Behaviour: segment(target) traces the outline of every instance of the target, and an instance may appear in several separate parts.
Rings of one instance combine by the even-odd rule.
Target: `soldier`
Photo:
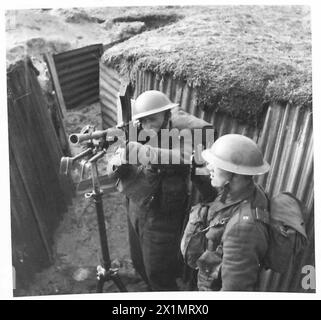
[[[149,284],[151,290],[160,291],[177,290],[176,278],[180,272],[179,245],[183,222],[188,202],[188,186],[190,175],[190,160],[193,149],[192,144],[194,138],[192,134],[195,129],[211,129],[211,135],[210,143],[214,142],[214,131],[212,125],[185,112],[179,108],[177,104],[172,103],[164,93],[154,90],[144,92],[138,96],[133,106],[132,116],[133,122],[137,122],[141,129],[139,136],[148,131],[150,139],[148,143],[141,141],[130,141],[127,145],[127,164],[121,166],[118,171],[119,177],[119,190],[126,194],[129,199],[128,219],[129,223],[129,241],[132,261],[135,268]],[[172,141],[166,142],[161,134],[167,128],[169,133],[174,128],[180,133],[178,137],[178,144]],[[137,165],[132,161],[137,159]],[[184,138],[182,139],[182,130]]]
[[[215,200],[207,205],[208,210],[202,211],[206,222],[204,226],[206,249],[196,262],[198,269],[198,289],[202,291],[220,290],[227,291],[254,291],[258,289],[258,279],[263,259],[268,248],[268,228],[266,222],[268,218],[268,200],[261,188],[253,182],[253,176],[264,174],[269,170],[269,166],[263,158],[261,153],[256,144],[250,139],[244,136],[235,134],[228,134],[218,138],[211,148],[203,151],[202,155],[208,164],[207,166],[210,171],[211,183],[219,192]],[[197,206],[191,211],[190,220],[199,218],[195,218]]]

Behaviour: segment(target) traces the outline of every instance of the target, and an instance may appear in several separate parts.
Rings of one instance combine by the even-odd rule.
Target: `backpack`
[[[268,219],[266,219],[266,212],[262,212],[262,209],[254,207],[250,202],[244,205],[249,205],[254,219],[259,221],[267,225],[269,237],[269,242],[267,252],[262,262],[263,267],[279,273],[287,272],[290,262],[295,260],[297,256],[305,247],[307,243],[307,237],[305,229],[304,217],[304,208],[301,202],[292,194],[288,192],[282,192],[269,200],[269,208]],[[205,234],[208,230],[207,215],[210,203],[206,204],[199,204],[193,207],[190,214],[190,218],[184,232],[181,242],[181,250],[185,262],[194,269],[197,269],[197,259],[206,251],[207,241]],[[229,230],[233,225],[229,224]],[[225,228],[228,224],[229,223],[225,223]],[[239,220],[234,219],[235,222]]]
[[[288,270],[290,262],[295,260],[300,252],[306,247],[308,238],[306,232],[304,218],[305,209],[301,202],[292,193],[286,192],[281,192],[270,199],[269,204],[270,219],[268,224],[269,240],[269,244],[267,252],[263,262],[264,269],[271,269],[276,272],[283,273]]]

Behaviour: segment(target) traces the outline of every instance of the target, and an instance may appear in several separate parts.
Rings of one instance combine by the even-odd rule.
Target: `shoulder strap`
[[[233,202],[226,204],[227,203],[218,202],[216,206],[215,207],[215,212],[219,212],[220,211],[236,205],[244,201],[244,199],[240,199],[242,200],[237,200]]]
[[[243,201],[244,200],[238,200],[234,202],[228,204],[220,203],[215,207],[213,212],[211,212],[211,214],[209,217],[209,224],[207,229],[217,225],[225,225],[230,218],[231,217],[225,217],[218,219],[217,218],[219,212],[223,210],[231,207],[237,205]],[[210,216],[212,215],[213,213],[213,216]]]
[[[241,203],[239,211],[230,217],[230,218],[227,222],[225,228],[222,238],[229,232],[236,223],[240,223],[241,221],[251,223],[249,222],[260,221],[267,225],[269,224],[270,218],[269,211],[266,209],[261,208],[257,207],[253,207],[252,203],[246,200]]]
[[[235,224],[242,221],[247,222],[260,221],[266,224],[269,224],[270,218],[269,209],[268,211],[269,204],[265,207],[260,206],[256,206],[255,201],[251,201],[243,199],[222,207],[219,209],[221,210],[225,208],[239,204],[239,210],[233,214],[229,217],[224,218],[211,224],[210,226],[214,226],[217,222],[224,226],[224,232],[223,232],[220,245],[218,246],[218,250],[222,250],[222,242],[224,237]],[[261,191],[266,199],[269,200],[263,189],[260,186],[259,191]]]

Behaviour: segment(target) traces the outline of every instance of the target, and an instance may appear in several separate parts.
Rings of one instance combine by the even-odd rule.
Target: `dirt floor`
[[[80,293],[88,293],[95,292],[96,288],[96,266],[100,264],[100,250],[98,230],[95,207],[91,201],[86,199],[83,195],[79,195],[73,200],[73,204],[69,209],[56,232],[54,249],[55,255],[55,262],[53,266],[36,275],[36,276],[29,289],[23,293],[27,295],[75,294]],[[146,291],[146,286],[135,273],[129,256],[126,215],[123,198],[119,193],[113,192],[105,195],[103,200],[110,254],[112,262],[112,267],[119,267],[119,275],[129,291]],[[111,280],[105,284],[104,292],[117,292],[118,290]]]

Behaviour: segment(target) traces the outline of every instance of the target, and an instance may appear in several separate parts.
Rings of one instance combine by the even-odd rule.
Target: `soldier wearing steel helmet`
[[[129,241],[132,261],[135,268],[149,284],[151,290],[160,291],[178,290],[176,279],[180,272],[179,245],[182,226],[187,207],[188,193],[188,183],[190,175],[190,163],[182,160],[190,160],[192,148],[182,148],[181,144],[175,146],[171,145],[164,147],[161,143],[157,146],[139,141],[130,141],[127,145],[127,159],[126,170],[121,170],[120,181],[121,189],[129,199]],[[162,92],[154,90],[144,92],[138,96],[133,105],[132,118],[142,130],[155,133],[155,137],[159,140],[162,129],[174,129],[192,131],[196,129],[213,129],[212,125],[183,111]],[[131,163],[130,159],[134,154],[139,155],[137,165]],[[165,164],[156,160],[163,158],[171,160]],[[183,143],[192,144],[193,139],[189,138]],[[174,164],[170,161],[175,158],[180,160]],[[210,142],[214,141],[214,135]],[[213,190],[209,183],[208,187]]]
[[[262,262],[268,247],[268,232],[267,225],[263,222],[268,216],[268,200],[261,188],[253,182],[253,177],[266,173],[269,169],[268,163],[264,160],[260,151],[255,142],[244,136],[236,134],[228,134],[219,138],[210,148],[203,151],[202,155],[210,172],[212,186],[218,190],[218,195],[214,201],[208,204],[205,233],[206,241],[206,249],[196,262],[198,267],[198,289],[202,291],[220,290],[227,291],[255,291],[257,288]]]

